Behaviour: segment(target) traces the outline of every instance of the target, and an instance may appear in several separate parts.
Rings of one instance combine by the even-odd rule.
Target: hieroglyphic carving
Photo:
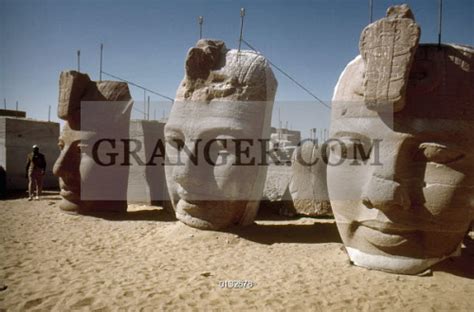
[[[396,112],[402,109],[404,105],[404,99],[409,73],[420,37],[420,28],[415,22],[411,10],[405,5],[390,7],[387,11],[387,17],[381,19],[367,26],[363,31],[360,38],[359,47],[362,57],[366,64],[366,71],[364,81],[365,92],[364,93],[364,99],[368,108],[376,111],[391,109]]]

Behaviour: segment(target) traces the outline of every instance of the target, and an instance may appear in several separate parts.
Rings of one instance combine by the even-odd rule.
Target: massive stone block
[[[64,71],[60,73],[59,90],[58,117],[65,120],[70,119],[76,115],[80,115],[80,103],[90,83],[92,83],[88,75],[86,74],[74,71]]]
[[[329,161],[338,166],[328,166],[327,175],[329,196],[340,234],[353,263],[360,266],[396,273],[415,274],[423,271],[445,258],[458,254],[461,242],[474,215],[474,207],[471,194],[474,186],[474,118],[474,48],[455,45],[439,45],[422,44],[417,48],[407,81],[404,107],[391,112],[367,102],[365,94],[368,87],[364,77],[371,69],[360,55],[349,63],[341,75],[334,91],[331,120],[331,137],[339,141],[331,150]]]
[[[405,104],[405,91],[408,81],[408,76],[414,57],[420,36],[420,29],[414,20],[414,16],[406,4],[402,5],[390,7],[387,11],[387,17],[381,19],[367,26],[362,32],[359,45],[361,55],[365,63],[364,89],[364,99],[369,109],[397,111],[401,110]]]
[[[264,199],[270,201],[277,201],[290,200],[290,198],[286,198],[286,194],[288,191],[288,186],[290,182],[292,173],[290,167],[286,165],[269,165],[267,171],[267,176],[266,178],[263,196]]]
[[[137,120],[131,120],[130,125],[130,130],[131,149],[138,158],[132,157],[130,158],[131,165],[129,171],[127,199],[129,203],[161,204],[166,197],[166,184],[164,170],[164,155],[161,155],[162,150],[160,144],[164,147],[164,127],[165,123],[157,121]]]
[[[91,81],[87,75],[73,71],[62,72],[60,76],[59,91],[58,116],[67,121],[59,138],[59,144],[61,152],[54,166],[54,174],[59,176],[62,200],[59,206],[62,210],[73,213],[93,214],[105,212],[124,212],[128,208],[126,199],[129,169],[124,157],[123,164],[118,160],[119,156],[127,156],[116,149],[128,139],[130,114],[132,103],[128,86],[125,82],[109,81]]]
[[[277,83],[268,63],[262,55],[249,51],[228,50],[222,41],[200,40],[188,53],[185,66],[186,74],[177,91],[176,99],[165,127],[166,153],[170,162],[165,165],[167,183],[170,197],[178,219],[188,225],[202,229],[221,229],[234,225],[245,225],[253,222],[261,198],[266,175],[266,166],[259,166],[262,155],[259,139],[269,139],[271,113]],[[198,157],[194,156],[194,151],[198,151]]]
[[[58,117],[69,122],[69,126],[73,129],[80,129],[81,125],[81,102],[90,102],[88,101],[105,102],[122,101],[127,102],[131,100],[131,96],[127,83],[116,81],[91,81],[87,74],[74,71],[64,71],[60,73],[59,90]]]
[[[260,208],[282,216],[293,217],[297,214],[293,206],[293,202],[288,189],[289,184],[292,177],[292,171],[290,166],[285,164],[280,165],[270,164],[267,170],[267,174],[264,187],[262,201],[260,205]]]
[[[296,213],[303,215],[314,216],[332,216],[332,213],[327,189],[326,172],[326,164],[321,154],[321,150],[316,144],[311,141],[306,141],[296,149],[292,157],[291,174],[291,180],[289,184],[289,190]]]

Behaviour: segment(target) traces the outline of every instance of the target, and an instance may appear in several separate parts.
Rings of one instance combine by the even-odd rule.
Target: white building
[[[4,181],[0,181],[0,186],[5,189],[0,190],[0,194],[9,191],[27,190],[28,180],[25,176],[26,172],[26,164],[27,156],[32,150],[33,145],[38,145],[41,153],[45,155],[47,167],[43,185],[45,189],[58,188],[58,178],[53,175],[52,170],[54,164],[59,155],[58,140],[60,128],[59,123],[35,120],[24,118],[26,116],[25,112],[20,112],[5,110],[0,110],[0,166],[4,168],[5,174]]]

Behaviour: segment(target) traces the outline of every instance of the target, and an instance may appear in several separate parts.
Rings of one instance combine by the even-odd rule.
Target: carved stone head
[[[456,253],[473,217],[474,201],[474,121],[474,52],[472,48],[453,45],[417,45],[415,36],[417,27],[403,17],[389,17],[368,26],[361,37],[361,55],[349,63],[341,75],[334,92],[331,125],[330,153],[327,174],[329,195],[339,231],[351,259],[356,265],[396,273],[415,274]],[[371,38],[368,43],[368,32]]]
[[[235,225],[244,225],[253,222],[263,190],[267,167],[259,165],[264,154],[262,147],[269,136],[271,114],[277,83],[267,61],[262,55],[248,51],[228,50],[222,41],[200,40],[195,47],[189,50],[185,66],[186,74],[177,91],[176,97],[165,130],[167,163],[165,167],[167,183],[170,197],[178,219],[188,225],[202,229],[220,229]]]
[[[88,75],[73,71],[65,71],[60,74],[58,117],[67,121],[59,138],[60,155],[55,164],[53,170],[54,174],[59,177],[62,200],[59,207],[65,211],[77,213],[119,212],[126,211],[127,206],[126,199],[120,194],[127,194],[128,167],[120,166],[115,148],[119,145],[120,139],[128,137],[130,113],[132,103],[127,83],[112,81],[91,81]],[[109,163],[113,156],[114,163]]]

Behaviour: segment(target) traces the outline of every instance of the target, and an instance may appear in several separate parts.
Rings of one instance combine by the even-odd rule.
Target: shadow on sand
[[[466,236],[463,242],[465,247],[461,251],[461,256],[447,259],[433,266],[432,270],[436,272],[437,271],[444,272],[465,278],[474,279],[474,239],[468,236]]]
[[[104,219],[110,221],[151,221],[172,222],[177,220],[173,214],[166,210],[157,208],[158,209],[150,209],[134,211],[129,211],[125,213],[96,212],[92,213],[83,213],[81,214],[73,213],[73,215],[81,215],[98,218]]]
[[[278,243],[299,243],[308,244],[331,243],[338,243],[342,244],[335,222],[316,222],[312,224],[289,224],[287,223],[300,218],[297,216],[293,217],[281,216],[270,210],[262,209],[259,213],[256,219],[262,221],[282,221],[282,224],[255,224],[242,228],[232,228],[223,232],[235,234],[244,239],[254,242],[267,245]],[[447,259],[435,265],[431,268],[433,272],[443,272],[465,278],[474,279],[474,239],[467,235],[463,241],[464,245],[461,251],[461,256]],[[156,209],[149,209],[130,211],[121,214],[113,213],[101,213],[87,214],[86,216],[96,217],[112,221],[150,221],[173,222],[177,221],[173,212],[168,209],[164,209],[160,207],[156,207]],[[56,201],[61,199],[57,191],[44,191],[44,200]],[[16,192],[8,194],[7,198],[12,199],[25,198],[25,192]],[[333,219],[331,218],[317,218],[315,221],[319,219]]]
[[[305,243],[309,244],[326,243],[342,243],[336,227],[336,223],[316,223],[314,224],[254,224],[244,228],[235,228],[231,230],[231,233],[235,234],[242,238],[258,243],[264,244],[285,243]]]
[[[15,191],[9,191],[6,196],[6,197],[1,199],[10,200],[28,198],[28,192],[24,190],[17,190]],[[52,200],[54,201],[61,200],[61,198],[59,195],[59,191],[57,190],[43,190],[42,192],[41,199],[44,200]]]

